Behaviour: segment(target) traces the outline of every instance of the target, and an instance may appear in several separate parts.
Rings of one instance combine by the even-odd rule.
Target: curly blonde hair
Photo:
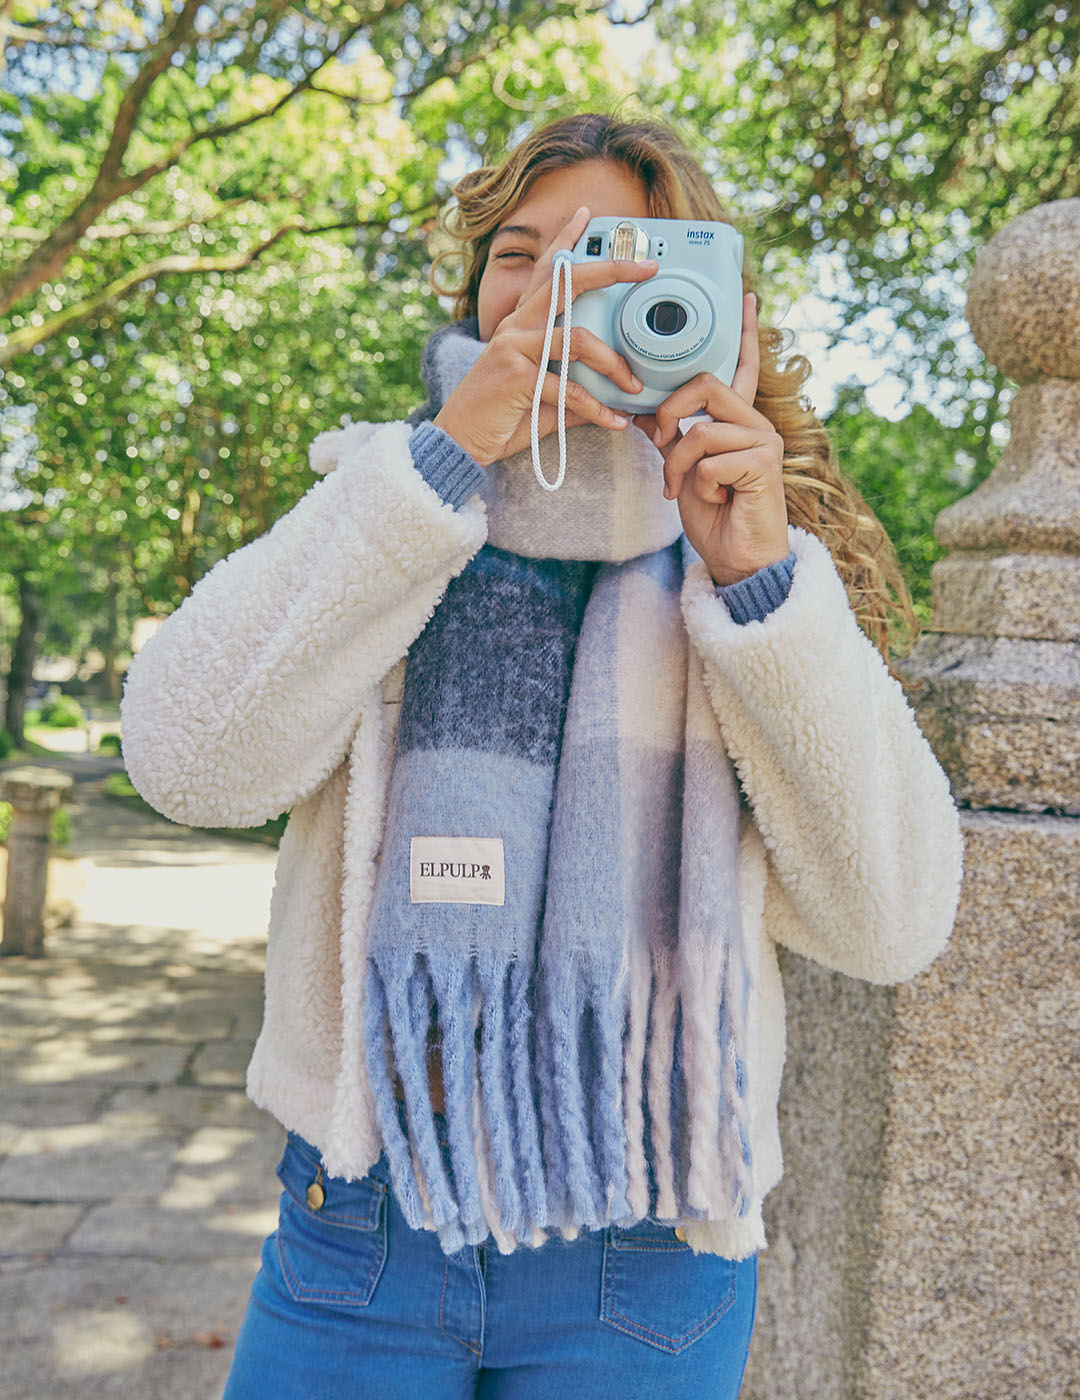
[[[736,222],[722,206],[697,158],[674,130],[656,121],[624,120],[596,112],[556,119],[525,138],[500,163],[470,171],[455,184],[452,203],[440,214],[440,226],[453,243],[433,260],[430,283],[439,295],[454,297],[454,314],[461,319],[476,315],[479,286],[494,233],[536,178],[549,171],[587,160],[608,160],[621,165],[644,184],[650,217]],[[828,433],[801,391],[812,370],[803,354],[788,354],[785,334],[775,327],[759,326],[760,374],[754,407],[770,420],[784,441],[783,474],[789,521],[817,535],[831,552],[860,625],[885,658],[909,649],[919,627],[894,547],[870,507],[837,466]],[[464,268],[456,285],[446,285],[441,274],[449,260],[461,260]],[[743,291],[754,291],[753,270],[744,258]]]

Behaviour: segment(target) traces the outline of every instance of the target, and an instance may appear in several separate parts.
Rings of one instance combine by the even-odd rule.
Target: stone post
[[[997,234],[979,257],[969,286],[969,316],[976,339],[991,360],[1020,384],[1011,411],[1012,439],[990,479],[938,518],[938,539],[952,552],[934,568],[934,624],[903,668],[923,728],[948,773],[961,808],[966,850],[964,888],[950,947],[924,974],[896,988],[872,988],[789,956],[784,964],[789,1036],[781,1112],[786,1178],[765,1204],[770,1247],[761,1258],[758,1323],[741,1400],[1029,1400],[1033,1396],[1080,1397],[1080,922],[1080,207],[1075,198],[1034,209]]]
[[[963,895],[950,949],[923,977],[896,990],[889,1053],[889,1090],[868,1326],[864,1399],[1080,1396],[1080,732],[1080,198],[1037,207],[997,233],[978,258],[969,286],[968,313],[974,337],[989,359],[1020,384],[1011,409],[1011,442],[991,476],[971,495],[940,514],[936,537],[952,553],[934,568],[934,627],[905,666],[905,679],[915,684],[918,719],[949,775],[963,814],[966,853]]]
[[[44,915],[49,855],[49,833],[53,816],[74,780],[69,776],[49,768],[26,766],[0,772],[0,798],[12,805],[12,816],[7,837],[7,870],[2,939],[0,943],[0,955],[44,956]]]

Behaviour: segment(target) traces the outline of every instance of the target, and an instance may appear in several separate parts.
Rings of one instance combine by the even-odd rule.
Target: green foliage
[[[220,558],[263,533],[313,485],[305,451],[316,431],[354,421],[400,418],[417,404],[419,347],[445,314],[425,284],[435,212],[454,174],[492,157],[536,121],[587,107],[666,115],[696,148],[751,239],[768,309],[824,289],[842,310],[829,335],[889,360],[909,412],[895,422],[873,414],[859,389],[844,390],[828,421],[842,460],[894,535],[920,611],[926,615],[933,514],[989,471],[1009,388],[965,332],[962,293],[974,251],[1002,224],[1038,202],[1080,193],[1080,14],[1072,0],[957,0],[951,4],[799,0],[665,0],[651,10],[657,33],[639,81],[622,72],[600,0],[439,3],[372,8],[336,2],[203,8],[193,27],[152,7],[16,0],[0,92],[0,306],[9,292],[0,350],[0,652],[17,626],[16,579],[29,580],[43,599],[47,646],[80,657],[93,646],[113,662],[139,616],[169,613]],[[152,47],[173,46],[171,61],[137,92]]]
[[[44,726],[58,729],[80,727],[85,721],[85,712],[79,703],[69,696],[61,695],[53,700],[45,700],[40,709],[38,723]]]
[[[109,773],[105,778],[102,787],[103,792],[110,796],[121,798],[138,798],[138,794],[131,782],[125,770]]]
[[[657,24],[671,44],[671,67],[659,70],[645,95],[690,131],[719,187],[742,218],[770,285],[790,300],[827,282],[844,309],[840,335],[889,360],[912,401],[932,403],[939,418],[977,442],[981,471],[994,457],[988,432],[997,416],[1004,381],[978,352],[963,323],[963,290],[974,254],[997,229],[1036,204],[1080,194],[1080,9],[1069,0],[1054,6],[1031,0],[955,0],[948,5],[919,0],[837,0],[734,0],[720,9],[710,0],[663,8]]]
[[[595,7],[586,0],[518,0],[495,6],[486,3],[391,5],[369,11],[347,3],[233,7],[213,23],[211,8],[190,4],[156,22],[147,12],[121,37],[90,14],[77,20],[70,0],[49,8],[7,42],[8,82],[0,100],[0,129],[12,134],[15,154],[0,165],[0,188],[10,216],[0,222],[0,310],[12,309],[12,324],[3,360],[83,323],[88,313],[119,303],[121,322],[145,282],[243,268],[272,248],[325,232],[406,231],[435,211],[432,196],[445,138],[419,142],[406,121],[407,102],[499,55],[548,16],[581,16]]]
[[[122,750],[122,742],[121,735],[114,733],[106,733],[101,736],[97,748],[98,754],[121,754]]]
[[[70,813],[67,808],[61,806],[55,812],[50,825],[50,840],[54,846],[65,847],[70,844],[72,833],[72,822]]]
[[[14,438],[10,458],[27,464],[15,477],[23,501],[17,511],[0,512],[0,555],[20,558],[46,596],[50,646],[73,652],[114,647],[141,614],[168,613],[219,558],[266,531],[312,484],[306,448],[317,431],[353,420],[401,418],[419,403],[419,348],[444,315],[426,283],[427,241],[448,150],[476,160],[481,142],[504,137],[540,89],[584,101],[589,92],[616,94],[617,69],[604,49],[605,21],[548,19],[529,31],[534,6],[518,5],[514,41],[486,49],[470,18],[441,66],[462,64],[455,82],[415,48],[416,16],[401,17],[398,31],[379,28],[379,42],[327,67],[318,84],[356,98],[308,92],[221,142],[198,142],[173,168],[121,201],[85,236],[60,285],[48,283],[39,297],[44,324],[55,301],[60,313],[143,259],[172,258],[178,269],[139,283],[107,306],[90,302],[77,323],[11,360],[0,376],[0,418]],[[72,190],[84,186],[98,146],[84,134],[111,122],[120,98],[107,87],[91,101],[35,91],[20,102],[20,151],[7,229],[45,225],[51,211],[40,184],[65,167]],[[182,69],[144,103],[137,132],[141,159],[152,159],[203,119],[238,121],[268,105],[289,76],[224,64],[206,88],[192,85]],[[229,271],[192,271],[186,260],[212,250],[234,253],[286,215],[288,200],[300,203],[307,228],[348,206],[353,227],[283,237],[257,259]],[[391,66],[415,65],[417,94],[407,105],[389,100]],[[474,6],[490,38],[495,17]],[[447,7],[427,12],[423,25],[450,14]],[[30,323],[17,307],[11,323],[19,331]],[[121,84],[123,63],[105,67]]]
[[[977,485],[975,445],[958,431],[944,427],[926,407],[918,405],[896,422],[880,417],[868,407],[862,387],[849,385],[840,390],[834,409],[826,421],[842,470],[853,480],[892,538],[920,619],[930,621],[930,567],[943,553],[932,535],[936,514]]]

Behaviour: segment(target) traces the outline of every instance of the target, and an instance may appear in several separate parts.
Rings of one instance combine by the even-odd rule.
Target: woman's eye
[[[507,251],[496,255],[496,260],[512,259],[517,258],[532,258],[532,254],[522,251]]]

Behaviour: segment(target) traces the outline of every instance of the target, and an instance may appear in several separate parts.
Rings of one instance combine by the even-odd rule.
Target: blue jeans
[[[650,1223],[583,1233],[572,1243],[556,1236],[537,1249],[524,1247],[502,1256],[491,1241],[445,1256],[434,1233],[409,1227],[390,1188],[385,1156],[358,1182],[320,1175],[326,1199],[317,1211],[308,1206],[305,1194],[318,1175],[319,1152],[292,1132],[277,1171],[283,1184],[279,1228],[266,1239],[227,1383],[224,1400],[447,1400],[478,1396],[490,1400],[683,1400],[733,1400],[741,1384],[754,1321],[757,1273],[756,1257],[740,1262],[694,1253],[669,1228]]]

